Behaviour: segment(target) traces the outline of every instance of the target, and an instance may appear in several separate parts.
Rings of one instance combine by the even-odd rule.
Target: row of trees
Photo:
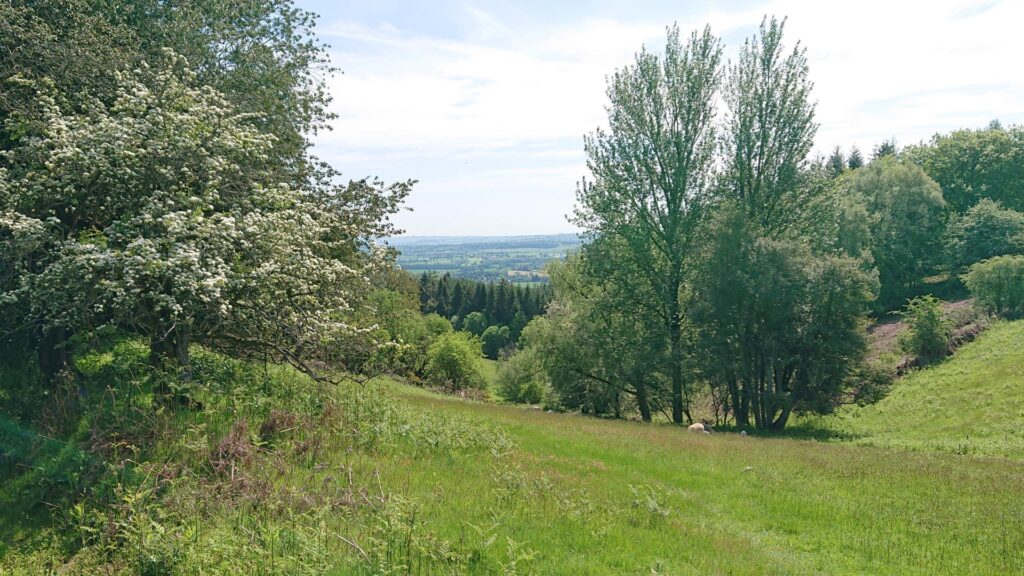
[[[515,284],[502,279],[499,283],[486,283],[465,279],[452,278],[448,273],[442,275],[423,273],[419,280],[419,294],[420,310],[425,314],[437,314],[450,320],[456,329],[463,330],[481,338],[484,343],[485,355],[493,359],[497,358],[500,352],[518,339],[523,329],[532,318],[543,313],[552,293],[548,284],[526,285]]]
[[[595,131],[584,143],[592,179],[579,184],[575,222],[588,233],[580,253],[551,270],[555,295],[546,315],[529,323],[520,339],[519,353],[503,369],[502,381],[510,396],[537,396],[537,381],[549,381],[562,407],[618,416],[637,412],[645,421],[661,410],[675,423],[692,420],[695,400],[708,391],[717,410],[741,427],[782,429],[794,412],[826,413],[843,403],[868,401],[877,396],[882,380],[865,362],[867,312],[896,308],[921,289],[924,277],[1018,249],[1018,214],[1003,204],[1015,184],[1001,179],[1018,168],[1012,162],[1021,146],[1008,145],[995,155],[992,142],[1017,142],[1019,128],[956,133],[901,152],[892,140],[878,146],[867,166],[857,152],[812,162],[808,157],[817,128],[804,49],[783,47],[784,22],[766,18],[757,34],[745,42],[735,63],[723,65],[721,42],[707,29],[693,33],[685,43],[671,27],[663,57],[640,51],[634,62],[608,79],[608,128]],[[954,157],[966,162],[954,171],[959,177],[943,172]],[[715,108],[717,101],[727,106],[722,118]],[[954,201],[943,198],[948,185]]]
[[[842,195],[840,226],[841,242],[848,253],[855,253],[860,248],[880,273],[881,292],[874,308],[880,312],[890,310],[926,289],[923,281],[926,277],[945,275],[954,278],[975,262],[1003,254],[1024,253],[1024,212],[1020,211],[1022,197],[1020,160],[1024,158],[1024,129],[1015,126],[1005,129],[994,121],[986,129],[957,131],[947,135],[936,135],[929,144],[915,145],[899,152],[892,142],[865,168],[844,173],[837,179],[836,188]]]
[[[488,283],[453,277],[448,273],[440,274],[423,273],[419,280],[419,298],[421,311],[425,314],[435,313],[450,319],[465,318],[473,312],[481,312],[492,324],[511,325],[517,314],[521,314],[527,321],[542,313],[551,296],[549,287],[545,284],[517,284],[504,280],[494,283]]]
[[[190,379],[189,347],[198,343],[241,357],[287,361],[313,374],[314,361],[355,364],[370,354],[373,320],[360,317],[376,278],[392,266],[391,256],[377,247],[377,238],[396,233],[388,221],[413,184],[361,180],[337,185],[338,173],[309,154],[310,136],[329,122],[326,79],[330,74],[326,50],[312,35],[314,16],[286,2],[217,0],[197,2],[49,0],[0,4],[0,49],[6,58],[0,80],[0,280],[0,344],[8,354],[34,353],[48,382],[67,370],[71,349],[110,334],[138,335],[149,340],[152,364]]]

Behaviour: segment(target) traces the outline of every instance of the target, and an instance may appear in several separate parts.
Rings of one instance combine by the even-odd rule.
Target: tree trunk
[[[729,394],[731,399],[736,426],[741,429],[749,427],[749,415],[747,403],[742,396],[740,386],[736,377],[732,376],[729,380],[728,385]]]
[[[672,419],[674,424],[682,424],[684,411],[683,400],[683,383],[682,366],[681,325],[679,295],[679,280],[672,277],[670,284],[669,304],[668,308],[669,316],[668,328],[671,347],[670,352],[670,373],[672,392]]]
[[[786,425],[792,409],[792,402],[787,402],[786,406],[782,411],[778,418],[772,423],[772,428],[780,431],[784,429]]]
[[[192,377],[189,354],[191,335],[191,325],[186,322],[177,324],[172,330],[156,329],[150,338],[149,364],[156,370],[160,372],[177,371],[177,376],[180,382],[186,383],[190,381]],[[161,397],[163,401],[171,401],[172,392],[167,377],[162,377],[157,380],[157,385],[154,389],[155,396]]]
[[[636,384],[636,400],[641,416],[643,422],[651,422],[652,418],[646,385],[642,383]]]
[[[42,329],[37,348],[37,362],[45,384],[50,385],[55,385],[59,375],[68,367],[67,336],[66,331],[62,326],[48,329]]]
[[[192,378],[190,360],[191,322],[183,322],[176,327],[174,333],[174,347],[179,375],[180,382],[190,382]]]

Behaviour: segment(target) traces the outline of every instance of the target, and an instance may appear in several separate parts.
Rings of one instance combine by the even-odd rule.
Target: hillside
[[[993,455],[1024,459],[1024,321],[996,323],[974,341],[964,346],[940,364],[916,371],[897,381],[888,395],[877,404],[847,410],[836,416],[818,419],[818,423],[862,444],[925,450],[940,450],[960,453]]]
[[[154,414],[144,392],[115,405],[91,393],[80,423],[61,438],[43,438],[9,421],[0,430],[12,452],[0,486],[0,573],[41,574],[58,565],[67,574],[113,573],[448,574],[1004,574],[1024,571],[1024,533],[1007,528],[1024,523],[1024,462],[729,434],[695,435],[672,426],[597,419],[442,396],[389,381],[324,389],[286,368],[268,372],[205,354],[197,378],[221,378],[230,394],[202,396],[204,410]],[[86,359],[98,385],[144,361],[144,347],[126,346]],[[116,481],[87,480],[109,465],[117,470]],[[1008,325],[1007,339],[1017,337],[1022,324]],[[83,489],[84,499],[61,500]]]

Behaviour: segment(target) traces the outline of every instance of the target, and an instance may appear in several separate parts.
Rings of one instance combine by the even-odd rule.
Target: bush
[[[435,313],[431,313],[424,317],[427,332],[428,332],[431,338],[436,338],[436,337],[453,331],[453,325],[449,320]]]
[[[484,314],[478,311],[468,313],[462,321],[462,329],[476,336],[480,336],[485,330],[487,326],[487,320]]]
[[[946,233],[946,243],[951,263],[956,267],[966,266],[995,256],[1024,253],[1024,213],[1004,208],[998,203],[988,199],[983,199],[962,216],[951,221]]]
[[[963,279],[972,295],[976,298],[977,304],[990,313],[1013,317],[1024,315],[1024,256],[999,256],[972,265]]]
[[[929,295],[915,298],[909,302],[900,314],[906,319],[908,327],[900,336],[901,347],[905,352],[915,355],[919,360],[923,364],[942,358],[946,355],[948,342],[952,329],[952,323],[944,316],[941,306],[941,300]]]
[[[483,388],[485,380],[476,362],[480,357],[480,345],[473,336],[464,332],[451,332],[438,337],[429,348],[426,370],[427,377],[436,384],[456,390],[461,390],[469,388]]]
[[[510,329],[506,326],[489,326],[483,333],[481,337],[483,349],[483,354],[490,359],[498,359],[502,349],[508,345],[510,341]]]
[[[545,400],[549,392],[543,367],[536,353],[532,350],[523,350],[511,356],[500,364],[497,373],[497,385],[501,396],[505,401],[516,403],[538,404]]]

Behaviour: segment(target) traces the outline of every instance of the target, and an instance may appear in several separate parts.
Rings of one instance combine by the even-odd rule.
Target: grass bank
[[[1024,572],[1024,463],[1015,460],[726,434],[693,435],[673,426],[602,420],[442,396],[391,382],[324,388],[284,368],[262,369],[210,355],[197,356],[199,410],[154,411],[145,381],[130,377],[145,360],[145,350],[128,345],[85,361],[90,375],[76,422],[62,435],[45,438],[10,418],[0,430],[5,465],[0,471],[0,574],[132,574],[735,574],[1007,574]]]
[[[934,450],[965,454],[1001,456],[1024,460],[1024,321],[1004,322],[993,325],[975,340],[938,364],[913,372],[896,382],[888,395],[876,404],[844,410],[834,416],[805,421],[809,428],[823,428],[859,444],[915,450]]]

